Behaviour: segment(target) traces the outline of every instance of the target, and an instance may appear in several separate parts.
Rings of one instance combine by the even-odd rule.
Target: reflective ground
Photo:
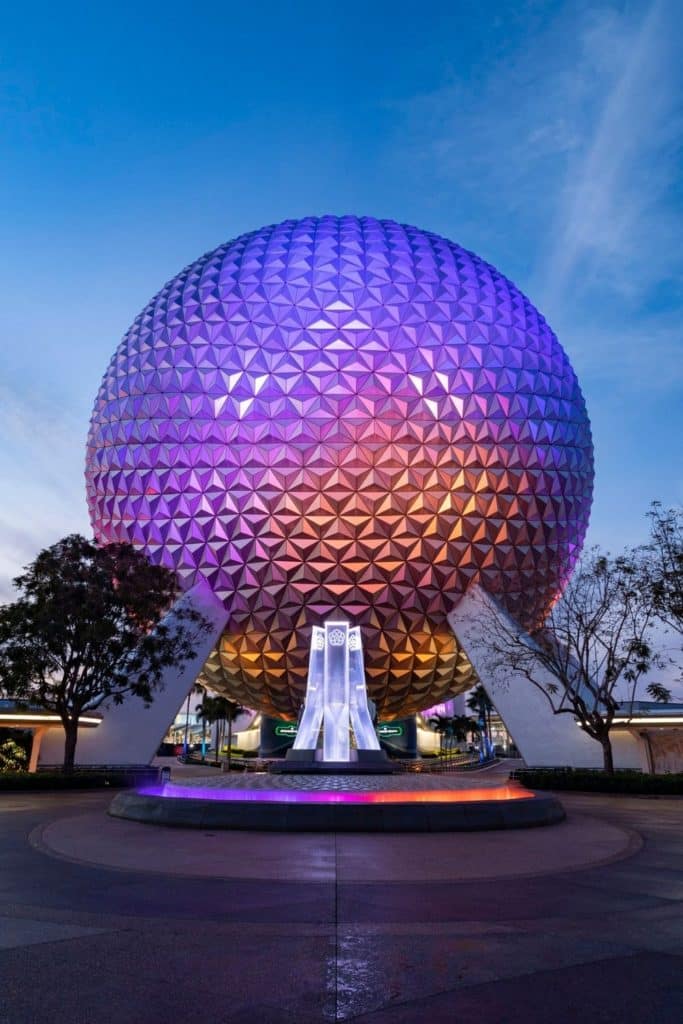
[[[559,826],[522,832],[422,836],[302,835],[185,833],[106,818],[107,796],[87,795],[0,795],[0,1023],[151,1024],[191,1020],[256,1024],[345,1020],[363,1022],[476,1021],[488,1024],[528,1022],[679,1022],[683,1017],[683,800],[563,795],[569,819]]]

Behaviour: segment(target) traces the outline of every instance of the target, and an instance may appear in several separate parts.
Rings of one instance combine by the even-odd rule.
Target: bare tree
[[[640,554],[636,550],[615,558],[594,548],[584,554],[562,596],[555,604],[541,627],[530,636],[506,615],[490,616],[490,671],[518,671],[546,697],[554,714],[574,715],[581,729],[601,745],[605,771],[614,771],[610,733],[615,715],[622,703],[633,704],[638,683],[651,667],[661,662],[651,645],[651,630],[656,611],[640,584]],[[649,691],[655,700],[670,699],[667,689],[658,684]]]
[[[647,514],[650,520],[651,540],[645,550],[646,558],[644,563],[646,578],[654,603],[656,611],[661,621],[678,633],[683,635],[683,509],[664,509],[659,501],[653,501]]]

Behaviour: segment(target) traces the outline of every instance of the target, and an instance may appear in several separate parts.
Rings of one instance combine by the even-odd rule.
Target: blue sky
[[[579,375],[593,425],[597,468],[595,501],[589,540],[614,549],[644,540],[649,499],[679,505],[683,499],[681,416],[683,385],[680,139],[683,120],[683,5],[676,0],[648,2],[504,2],[284,4],[184,3],[48,4],[40,2],[5,9],[0,30],[0,217],[3,255],[0,350],[0,600],[10,596],[9,579],[42,547],[68,532],[88,529],[82,474],[84,444],[92,401],[113,349],[142,306],[163,283],[197,255],[246,230],[298,215],[351,212],[391,218],[442,233],[493,263],[527,293],[556,330]]]

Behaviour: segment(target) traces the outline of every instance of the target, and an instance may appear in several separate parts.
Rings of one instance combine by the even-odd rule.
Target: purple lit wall
[[[287,221],[243,236],[203,256],[166,285],[138,317],[113,356],[96,401],[89,434],[86,475],[89,508],[96,536],[102,541],[129,540],[156,561],[175,569],[184,588],[203,577],[225,602],[229,624],[206,669],[214,685],[252,707],[280,717],[295,717],[304,692],[310,627],[339,615],[363,629],[369,692],[384,719],[413,712],[445,699],[472,683],[470,664],[449,630],[445,616],[472,580],[498,595],[525,626],[540,621],[568,578],[585,536],[591,501],[593,469],[589,422],[576,377],[556,337],[529,301],[488,263],[439,236],[388,221],[333,216]]]

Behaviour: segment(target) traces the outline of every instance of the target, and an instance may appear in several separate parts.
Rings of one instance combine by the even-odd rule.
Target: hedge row
[[[156,781],[157,775],[151,778],[119,771],[83,772],[76,771],[70,774],[59,772],[39,772],[35,773],[7,771],[0,773],[0,792],[21,791],[39,791],[123,788],[131,787]]]
[[[531,789],[575,791],[651,795],[683,795],[683,773],[658,775],[646,774],[637,771],[619,770],[611,774],[600,770],[578,769],[542,769],[521,769],[511,773],[511,777],[516,779]]]

